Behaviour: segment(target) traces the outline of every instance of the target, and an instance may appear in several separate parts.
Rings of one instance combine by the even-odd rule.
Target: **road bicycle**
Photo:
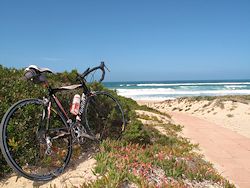
[[[91,141],[98,142],[109,137],[113,139],[119,139],[125,128],[126,123],[123,110],[118,100],[111,94],[105,91],[92,91],[87,82],[87,77],[97,71],[101,72],[99,83],[104,80],[106,67],[103,61],[100,65],[91,69],[89,67],[82,75],[78,74],[77,78],[79,84],[54,88],[51,87],[45,74],[53,72],[47,68],[42,68],[32,65],[25,69],[25,78],[37,84],[43,84],[49,93],[42,99],[27,99],[21,100],[11,106],[5,114],[2,120],[0,130],[0,146],[4,157],[11,168],[20,175],[31,180],[38,181],[47,181],[52,179],[61,174],[69,162],[72,155],[72,148],[73,144],[87,144]],[[82,90],[78,112],[71,118],[57,97],[55,93],[66,91],[78,90]]]

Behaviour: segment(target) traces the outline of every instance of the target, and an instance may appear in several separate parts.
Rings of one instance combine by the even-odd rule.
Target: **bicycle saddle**
[[[48,68],[39,68],[39,67],[35,65],[31,65],[24,70],[27,71],[31,69],[35,70],[40,73],[53,73],[52,70],[51,70]]]

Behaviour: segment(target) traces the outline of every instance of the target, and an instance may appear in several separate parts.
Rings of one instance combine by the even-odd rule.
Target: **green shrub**
[[[5,113],[11,105],[18,101],[22,99],[29,98],[38,98],[42,99],[42,97],[47,95],[47,90],[38,84],[34,84],[23,79],[23,69],[19,70],[12,68],[6,68],[0,65],[0,80],[1,78],[0,87],[0,118],[2,119]],[[150,143],[149,135],[142,125],[142,123],[136,120],[136,114],[134,110],[140,108],[138,104],[134,100],[123,97],[117,95],[116,91],[109,90],[99,83],[95,82],[88,86],[93,90],[97,90],[99,91],[103,90],[109,92],[117,98],[120,102],[124,111],[125,118],[128,123],[126,131],[124,134],[124,141],[136,143],[145,144]],[[47,75],[49,82],[52,87],[57,87],[65,85],[76,84],[77,70],[72,70],[74,71]],[[57,96],[71,118],[74,117],[69,113],[70,104],[75,93],[79,93],[83,92],[79,90],[69,91],[57,93]],[[11,171],[1,153],[0,156],[0,177],[5,174]],[[22,135],[18,129],[13,128],[13,133],[10,133],[16,136],[15,137],[20,135],[20,140],[26,141],[25,135]],[[22,151],[15,151],[20,154],[16,156],[21,156]],[[142,108],[147,109],[147,106]],[[27,113],[26,116],[30,116]]]
[[[10,107],[12,105],[18,101],[22,99],[29,98],[41,98],[47,94],[47,90],[40,85],[31,83],[24,80],[23,75],[24,71],[23,69],[19,70],[12,68],[6,68],[0,65],[0,81],[1,79],[0,86],[1,90],[0,91],[0,118],[2,119],[5,113]],[[60,86],[66,83],[74,83],[76,76],[76,71],[72,71],[70,74],[66,72],[48,76],[49,81],[53,87]],[[10,134],[14,136],[15,138],[19,138],[19,141],[23,140],[23,142],[27,141],[30,137],[20,133],[28,131],[20,131],[26,127],[20,126],[21,122],[19,120],[19,127],[15,126]],[[62,103],[65,109],[69,110],[70,102],[74,93],[72,92],[65,92],[58,95],[58,97]],[[5,161],[1,153],[0,156],[0,177],[7,173],[9,173],[11,170]],[[20,156],[20,160],[26,158],[22,153],[23,148],[19,148],[15,151],[16,157]],[[30,114],[34,114],[32,112],[22,113],[26,117],[25,119],[29,120]],[[12,144],[16,144],[14,143],[18,141],[13,141]]]
[[[147,130],[146,130],[141,122],[137,120],[133,120],[132,122],[128,124],[126,129],[123,135],[123,140],[127,142],[142,144],[149,144],[150,142],[150,136]]]
[[[11,105],[22,99],[29,98],[38,98],[42,99],[42,97],[47,95],[47,89],[43,88],[42,85],[34,84],[23,79],[24,69],[19,70],[12,68],[6,68],[0,65],[0,80],[1,78],[0,87],[0,118],[2,119],[5,112],[9,109]],[[77,70],[72,70],[74,71],[47,75],[49,82],[52,87],[58,87],[64,85],[68,85],[77,83],[76,79],[77,75]],[[77,90],[72,91],[68,91],[57,93],[57,96],[62,104],[64,108],[71,118],[75,118],[69,113],[70,104],[75,93],[80,93],[83,91]],[[21,129],[25,129],[25,127],[19,125],[23,123],[18,120],[18,127],[13,127],[13,131],[9,132],[12,136],[19,139],[19,141],[28,142],[30,137],[20,133],[26,132],[28,131],[21,131]],[[136,115],[131,111],[129,104],[136,103],[131,100],[127,100],[130,102],[126,102],[127,99],[123,97],[119,97],[125,112],[127,122]],[[0,177],[7,173],[11,171],[1,153],[0,156]],[[90,86],[92,90],[105,90],[110,92],[117,97],[118,97],[115,91],[110,91],[103,86],[102,84],[98,83],[92,83]],[[16,157],[23,161],[27,158],[22,153],[23,148],[16,147]],[[30,111],[24,114],[23,115],[27,118],[23,118],[24,120],[29,119],[30,115],[35,114]],[[17,141],[13,140],[12,144],[15,145]],[[107,102],[105,105],[109,105]]]

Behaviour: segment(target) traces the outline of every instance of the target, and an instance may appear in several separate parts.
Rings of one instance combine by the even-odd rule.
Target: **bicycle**
[[[73,144],[86,143],[86,140],[99,142],[108,137],[119,139],[125,128],[126,123],[123,110],[119,101],[108,92],[104,91],[92,91],[87,85],[86,79],[90,74],[94,73],[99,69],[102,74],[99,82],[102,82],[105,76],[105,69],[109,70],[102,61],[100,65],[91,69],[89,67],[82,75],[78,74],[77,79],[80,83],[73,85],[54,88],[50,86],[46,76],[47,73],[53,73],[49,68],[42,68],[32,65],[25,69],[25,78],[37,84],[43,84],[49,93],[42,99],[24,99],[17,102],[11,106],[5,114],[2,120],[0,130],[0,146],[4,157],[11,168],[20,175],[34,181],[47,181],[56,177],[62,173],[68,164],[72,155],[72,148]],[[83,89],[77,114],[73,116],[76,119],[71,119],[59,100],[56,96],[56,92],[67,91],[77,90],[75,89]]]

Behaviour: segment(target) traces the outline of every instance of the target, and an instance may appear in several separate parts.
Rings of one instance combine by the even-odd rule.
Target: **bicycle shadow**
[[[78,187],[85,183],[92,181],[94,181],[97,177],[94,175],[93,170],[95,166],[96,161],[93,157],[98,151],[98,147],[94,146],[87,148],[87,146],[81,148],[81,152],[79,156],[75,156],[73,155],[67,167],[66,167],[64,172],[57,177],[52,180],[48,181],[33,181],[20,176],[14,173],[4,179],[0,181],[0,187],[4,188],[11,187],[11,188],[16,187],[28,187],[26,188],[33,187],[37,187],[41,188],[46,187]]]
[[[81,147],[81,154],[77,157],[73,155],[69,163],[64,172],[57,177],[51,181],[45,183],[41,182],[33,182],[33,186],[37,186],[41,187],[41,185],[45,185],[50,187],[56,185],[56,186],[67,187],[78,187],[84,183],[95,180],[97,177],[94,175],[93,170],[95,166],[96,160],[92,157],[98,152],[98,148],[95,146],[93,146],[89,148],[85,147]]]

